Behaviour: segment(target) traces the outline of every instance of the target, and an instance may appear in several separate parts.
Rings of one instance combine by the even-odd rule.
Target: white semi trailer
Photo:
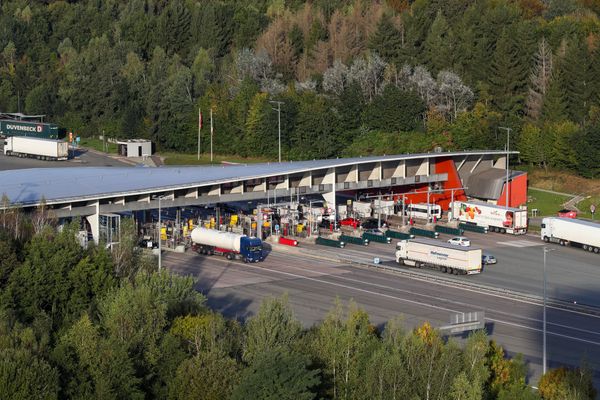
[[[197,227],[191,232],[192,248],[200,254],[209,255],[221,255],[231,260],[235,258],[241,259],[245,262],[258,262],[263,260],[262,247],[262,241],[258,238],[235,233]]]
[[[564,246],[569,245],[574,245],[582,247],[585,250],[596,253],[600,253],[600,224],[587,221],[568,218],[550,217],[542,219],[541,230],[541,239],[547,242],[554,242]]]
[[[472,274],[480,273],[482,269],[482,249],[474,247],[462,247],[440,242],[432,239],[428,239],[416,238],[417,239],[404,240],[397,243],[395,256],[396,255],[396,263],[421,268],[426,267],[440,270],[445,273],[449,273],[457,275]]]
[[[488,231],[513,234],[526,234],[528,225],[527,210],[523,209],[499,206],[482,202],[468,201],[455,201],[453,208],[453,218],[457,219],[462,222],[488,228]]]
[[[16,136],[6,137],[4,144],[4,154],[12,156],[35,158],[43,160],[67,160],[69,154],[68,143],[60,140],[45,139],[32,137]]]

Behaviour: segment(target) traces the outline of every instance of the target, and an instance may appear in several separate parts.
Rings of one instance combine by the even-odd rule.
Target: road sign
[[[439,329],[443,331],[447,331],[448,333],[453,334],[460,333],[473,330],[483,329],[485,326],[485,313],[482,311],[476,311],[478,312],[459,313],[453,314],[450,319],[450,325],[440,327]]]

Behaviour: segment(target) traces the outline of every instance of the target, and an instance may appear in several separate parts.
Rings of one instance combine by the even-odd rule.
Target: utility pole
[[[210,156],[211,164],[213,161],[213,119],[212,106],[210,109]]]
[[[280,164],[281,162],[281,118],[280,120],[281,112],[281,104],[285,104],[281,101],[270,101],[270,103],[275,104],[277,104],[277,108],[272,108],[273,110],[278,112],[278,160]]]
[[[507,131],[506,157],[506,188],[505,186],[506,192],[506,209],[508,212],[509,204],[509,167],[510,145],[510,134],[511,128],[505,127],[499,127],[499,129],[503,129]]]

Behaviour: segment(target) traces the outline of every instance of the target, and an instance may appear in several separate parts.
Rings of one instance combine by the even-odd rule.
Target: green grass
[[[196,154],[181,153],[165,152],[161,152],[156,154],[164,158],[165,165],[198,165],[211,164],[210,155],[201,153],[199,161]],[[272,161],[264,158],[245,158],[237,156],[219,155],[214,155],[213,160],[213,164],[219,164],[223,161],[238,163],[258,163]]]
[[[577,208],[581,211],[578,213],[578,217],[591,219],[592,215],[590,211],[590,205],[593,204],[596,206],[596,211],[594,215],[594,219],[600,220],[600,195],[592,196],[583,200],[577,204]]]
[[[102,140],[95,138],[86,138],[82,137],[79,146],[94,149],[98,151],[104,152],[103,148],[104,144]],[[118,150],[117,144],[113,143],[106,142],[107,147],[108,149],[108,153],[117,154]]]
[[[568,196],[564,196],[533,189],[528,189],[528,209],[531,214],[531,209],[538,209],[538,216],[555,216],[559,210],[563,208],[562,204],[566,202],[571,198]]]

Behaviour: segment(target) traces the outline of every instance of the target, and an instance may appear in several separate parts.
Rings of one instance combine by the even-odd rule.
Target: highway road
[[[554,244],[546,244],[536,235],[504,235],[497,233],[482,234],[473,233],[465,235],[471,240],[473,246],[477,246],[494,255],[498,260],[498,264],[485,267],[483,274],[466,277],[462,276],[454,278],[460,281],[466,279],[470,281],[542,296],[543,288],[543,250],[544,246],[554,250],[547,254],[547,293],[549,297],[561,300],[600,307],[600,255],[586,252],[579,248],[561,246]],[[394,244],[386,245],[372,242],[368,247],[348,245],[344,252],[363,259],[379,257],[383,260],[394,260]],[[319,253],[335,257],[340,254],[339,250],[319,247]],[[444,241],[452,236],[441,235],[439,240]],[[432,275],[440,273],[431,271]]]
[[[244,264],[238,261],[230,262],[221,257],[205,257],[190,253],[168,253],[163,256],[163,264],[172,271],[197,278],[197,289],[207,296],[209,305],[229,317],[243,320],[254,314],[263,298],[287,293],[296,316],[308,327],[324,318],[337,297],[346,302],[353,299],[369,314],[373,323],[381,327],[392,317],[402,315],[407,328],[412,328],[426,321],[437,327],[448,325],[451,314],[459,312],[485,311],[487,330],[491,337],[504,346],[509,355],[523,354],[531,372],[529,383],[535,387],[541,374],[542,352],[542,307],[537,303],[463,289],[458,286],[420,281],[377,270],[363,268],[329,260],[331,251],[340,255],[343,250],[307,246],[304,254],[276,249],[261,264]],[[600,369],[600,317],[554,308],[548,308],[548,355],[551,368],[561,364],[579,365],[584,358],[596,371]],[[505,282],[507,273],[494,276],[492,268],[508,268],[505,264],[490,268],[477,278],[488,283]],[[377,248],[392,249],[383,244],[366,247],[352,246],[347,249],[359,257],[375,252]],[[513,277],[512,281],[525,287],[534,286],[528,279]],[[595,373],[595,384],[600,388],[600,374]],[[541,247],[530,256],[541,255]],[[498,257],[503,257],[507,253],[498,253]],[[470,280],[472,277],[455,277]],[[497,240],[489,236],[485,240]]]

